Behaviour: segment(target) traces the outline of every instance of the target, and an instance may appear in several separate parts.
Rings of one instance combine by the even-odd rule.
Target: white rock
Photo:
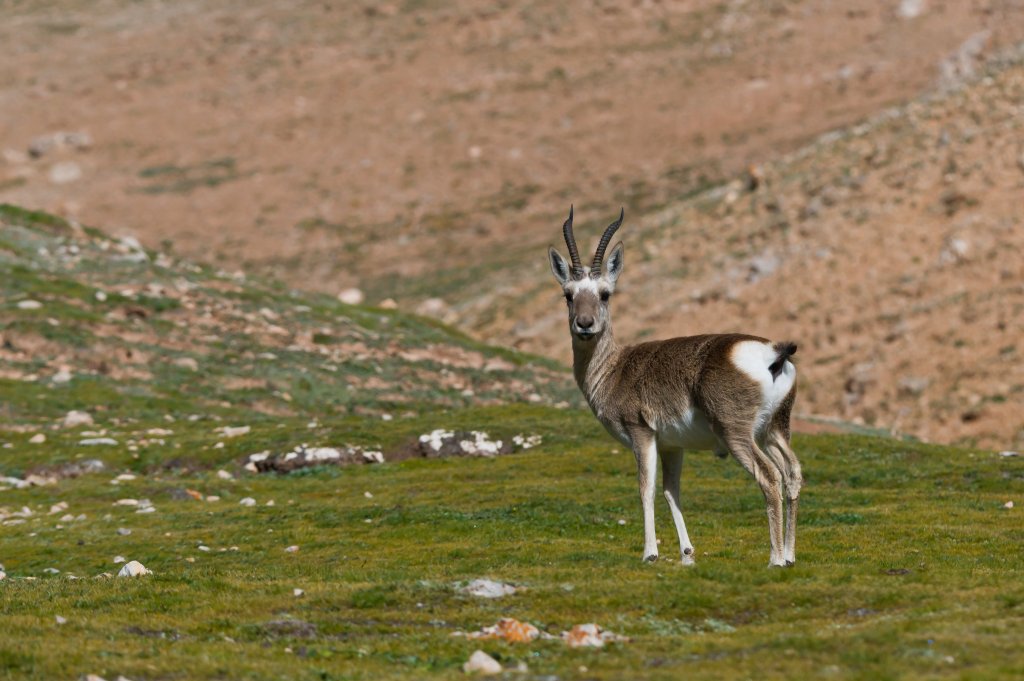
[[[118,573],[117,576],[122,577],[134,577],[143,575],[152,574],[152,572],[146,568],[139,562],[134,560],[125,564]]]
[[[117,534],[121,536],[126,536],[130,535],[132,531],[130,529],[126,528],[118,528],[117,530]]]
[[[477,650],[471,655],[469,659],[463,666],[464,673],[475,673],[483,675],[494,675],[502,672],[502,666],[493,658],[481,650]]]
[[[1011,501],[1007,501],[1004,505],[1004,508],[1009,509],[1015,508],[1014,507],[1014,503],[1011,499]]]
[[[1020,452],[1007,450],[999,452],[1000,457],[1016,457],[1020,456]]]
[[[379,308],[389,310],[394,310],[398,308],[398,304],[395,300],[391,298],[387,298],[379,303]]]
[[[374,496],[371,492],[367,491],[364,492],[364,497],[370,499],[368,498],[373,498]]]
[[[133,474],[129,473],[123,473],[116,476],[115,480],[120,481],[130,481],[135,480],[137,476]]]
[[[93,446],[102,445],[115,446],[119,443],[112,438],[106,437],[100,438],[90,438],[84,439],[79,442],[79,446]]]
[[[62,367],[51,377],[51,381],[56,384],[64,384],[70,382],[74,376],[68,367]]]
[[[293,591],[293,596],[298,598],[299,597],[303,597],[305,594],[304,590],[300,588],[294,588]]]
[[[903,19],[909,19],[916,18],[926,10],[926,0],[901,0],[897,10],[897,15]]]
[[[120,564],[125,562],[127,560],[122,556],[119,555],[114,557],[112,562],[116,564]]]
[[[247,497],[240,500],[239,505],[249,507],[257,505],[255,499],[251,497]]]
[[[251,430],[251,426],[239,426],[235,427],[229,426],[224,426],[215,430],[228,438],[236,437],[248,434]]]
[[[49,515],[52,515],[64,511],[68,508],[68,504],[65,500],[51,506],[49,511]]]
[[[7,578],[7,573],[2,570],[0,570],[0,581],[1,581]]]
[[[114,505],[119,506],[139,506],[140,504],[139,500],[131,498],[123,498],[115,502]]]
[[[205,500],[212,503],[221,501],[220,500],[220,496],[216,495],[208,495]]]
[[[64,418],[62,424],[66,428],[71,428],[86,425],[93,425],[94,423],[93,417],[87,412],[83,411],[72,410],[67,413]]]
[[[171,363],[175,366],[192,371],[198,371],[199,367],[197,360],[190,357],[181,357],[176,359]]]
[[[88,674],[82,677],[83,681],[107,681],[99,675],[95,674]]]
[[[46,442],[46,436],[42,433],[38,433],[29,439],[29,443],[36,444],[40,444]]]
[[[42,303],[38,301],[29,299],[30,300],[23,300],[18,302],[17,307],[24,310],[34,310],[42,308]]]
[[[209,552],[211,550],[209,546],[203,545],[199,545],[198,547],[197,545],[197,550],[205,552]]]
[[[286,552],[293,553],[299,551],[299,546],[295,545],[291,545],[285,549]]]
[[[483,598],[498,598],[513,594],[518,590],[512,585],[495,581],[488,579],[476,579],[460,589],[464,593]]]
[[[378,451],[365,451],[361,453],[365,463],[372,463],[377,464],[384,463],[384,458],[382,453]]]
[[[235,477],[229,472],[222,469],[217,471],[217,478],[225,480],[230,480]]]
[[[270,507],[275,506],[275,501],[273,500],[268,500],[265,505],[266,506]]]
[[[56,624],[61,625],[66,624],[68,620],[64,617],[56,614],[55,618]]]
[[[340,302],[351,305],[358,305],[363,303],[365,299],[364,293],[360,289],[352,287],[354,288],[343,289],[337,296]]]
[[[55,575],[60,573],[60,570],[52,567],[48,567],[43,569],[43,572]]]

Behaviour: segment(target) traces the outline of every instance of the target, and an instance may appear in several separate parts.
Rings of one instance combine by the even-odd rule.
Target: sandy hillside
[[[619,304],[646,300],[620,317],[619,332],[631,337],[739,327],[801,339],[805,412],[852,418],[938,440],[973,439],[999,447],[1021,439],[1019,357],[1011,335],[1021,315],[1012,302],[1020,272],[1012,204],[1020,179],[1013,128],[1017,71],[922,109],[935,118],[902,116],[784,161],[824,132],[845,129],[895,105],[979,79],[983,62],[1024,39],[1024,9],[1017,1],[656,2],[573,5],[541,1],[483,9],[478,3],[142,2],[109,1],[46,7],[21,3],[0,7],[0,152],[0,201],[48,210],[202,260],[268,271],[299,287],[330,291],[358,284],[373,302],[393,296],[404,309],[426,309],[484,338],[564,358],[567,348],[539,252],[553,238],[568,202],[576,202],[581,229],[598,229],[622,203],[630,214],[630,279]],[[741,176],[751,164],[763,167],[766,178],[757,192],[700,193]],[[961,321],[967,303],[978,317]]]

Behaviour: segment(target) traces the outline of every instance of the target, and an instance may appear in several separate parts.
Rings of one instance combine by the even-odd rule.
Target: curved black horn
[[[606,250],[613,236],[620,226],[624,217],[624,208],[621,208],[619,218],[608,226],[601,238],[595,253],[594,259],[591,268],[591,275],[596,276],[601,273],[604,256]]]
[[[568,218],[563,225],[563,233],[572,263],[573,276],[578,279],[583,277],[584,272],[573,232],[573,207],[571,204]]]

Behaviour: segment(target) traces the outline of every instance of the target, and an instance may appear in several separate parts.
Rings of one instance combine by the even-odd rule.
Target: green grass
[[[23,522],[0,521],[0,560],[9,577],[0,582],[0,678],[75,678],[88,673],[135,679],[317,679],[464,678],[461,665],[479,647],[510,667],[526,663],[529,678],[589,679],[694,678],[1019,678],[1024,672],[1020,641],[1024,602],[1020,555],[1024,532],[1017,510],[1002,507],[1024,490],[1020,458],[856,434],[796,438],[806,477],[795,568],[768,570],[768,532],[760,492],[738,465],[700,452],[686,457],[683,506],[699,564],[682,568],[667,507],[657,508],[662,561],[641,564],[642,532],[632,456],[614,444],[574,397],[568,371],[528,355],[490,347],[432,321],[285,290],[274,282],[241,281],[184,263],[129,261],[96,229],[73,241],[55,218],[5,206],[0,209],[0,353],[0,476],[21,475],[96,456],[107,470],[39,488],[0,490],[1,515],[27,507],[34,513]],[[391,454],[435,428],[485,430],[497,437],[539,433],[543,446],[499,459],[415,460],[371,466],[307,469],[286,476],[250,475],[240,467],[248,454],[285,451],[299,444],[369,446]],[[589,621],[632,639],[603,650],[570,650],[557,640],[515,645],[456,637],[507,616],[530,622],[552,634]],[[527,587],[513,596],[486,602],[461,594],[456,583],[487,576]],[[134,580],[95,577],[116,570],[115,555],[140,561],[156,574]],[[97,423],[72,431],[58,426],[70,409],[88,409]],[[151,499],[158,511],[145,515],[114,503],[121,498]],[[498,372],[459,363],[477,356],[509,363]],[[86,429],[118,441],[116,445],[82,446]],[[216,429],[249,424],[249,434],[226,439]],[[75,370],[66,384],[51,380],[59,364]],[[187,490],[221,497],[217,502],[195,501]],[[25,298],[42,302],[40,310],[17,307]],[[174,363],[194,358],[198,372]],[[124,471],[137,479],[111,484]],[[407,353],[430,347],[426,358]],[[258,506],[238,505],[248,495]],[[69,508],[47,514],[60,501]]]
[[[3,527],[3,561],[10,576],[0,587],[5,633],[0,645],[3,678],[67,678],[87,673],[134,678],[387,678],[458,677],[471,651],[482,648],[506,664],[527,663],[531,674],[576,678],[744,678],[756,676],[855,678],[1014,678],[1024,673],[1019,634],[1024,605],[1019,553],[1024,531],[1014,512],[1001,505],[1021,489],[1019,463],[993,455],[861,436],[797,437],[806,472],[796,568],[767,569],[767,528],[757,487],[735,463],[699,453],[689,456],[684,474],[685,512],[699,558],[696,568],[681,568],[668,511],[659,507],[662,562],[641,565],[642,536],[631,455],[614,449],[588,414],[533,406],[503,418],[499,409],[435,416],[420,423],[351,430],[349,424],[323,424],[319,438],[397,441],[430,425],[518,429],[545,435],[541,448],[495,460],[434,460],[222,480],[210,472],[182,475],[151,467],[156,461],[215,442],[210,422],[133,424],[136,431],[159,425],[176,431],[135,461],[120,448],[88,449],[115,465],[108,473],[86,476],[51,487],[2,492],[4,506],[38,510],[28,522]],[[555,633],[589,620],[633,639],[600,651],[570,650],[557,640],[515,645],[453,638],[452,632],[478,629],[508,615]],[[283,429],[261,428],[205,455],[209,465],[235,469],[238,453],[309,438],[302,425],[289,423]],[[527,586],[526,591],[495,601],[481,601],[456,592],[456,582],[486,576]],[[21,437],[3,455],[5,462],[46,446],[70,458],[85,451],[66,436],[38,446]],[[110,561],[116,554],[141,561],[157,574],[135,580],[91,578],[117,567]],[[146,516],[112,504],[121,497],[150,498],[159,510]],[[45,510],[60,500],[88,519],[61,523]],[[111,486],[110,479],[123,469],[151,471],[134,481]],[[214,504],[180,497],[185,488],[221,496]],[[315,626],[283,627],[271,623],[289,618]],[[237,505],[247,495],[259,501],[255,508]]]

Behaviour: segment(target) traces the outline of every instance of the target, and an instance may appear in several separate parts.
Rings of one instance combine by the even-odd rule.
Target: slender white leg
[[[644,522],[644,562],[655,562],[658,558],[658,550],[655,529],[655,516],[654,505],[656,488],[657,460],[658,456],[656,443],[653,434],[642,433],[633,435],[633,448],[637,463],[639,488]]]
[[[689,538],[680,506],[680,480],[683,461],[683,451],[679,450],[664,451],[660,452],[662,463],[664,496],[669,506],[677,532],[681,554],[681,564],[686,565],[693,565],[695,552],[692,544]]]
[[[749,436],[739,436],[728,440],[730,450],[737,459],[754,477],[761,489],[765,498],[771,547],[769,566],[774,567],[785,566],[783,551],[784,534],[783,523],[783,509],[781,483],[782,474],[771,460]]]
[[[779,433],[774,433],[770,439],[769,449],[775,449],[785,462],[783,469],[785,471],[784,486],[786,504],[785,515],[785,536],[783,553],[786,566],[795,565],[795,551],[797,516],[799,496],[802,485],[802,470],[796,455],[784,437]]]

